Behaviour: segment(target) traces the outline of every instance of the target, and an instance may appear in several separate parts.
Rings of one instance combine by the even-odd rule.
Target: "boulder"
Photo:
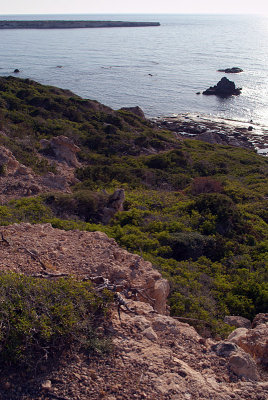
[[[252,328],[254,328],[261,324],[263,324],[268,323],[268,313],[260,313],[256,315],[252,323]]]
[[[74,144],[72,140],[69,138],[63,135],[52,138],[49,143],[58,161],[65,161],[69,166],[74,167],[78,167],[81,165],[80,164],[77,159],[76,155],[80,150],[80,148]]]
[[[218,343],[211,346],[211,350],[215,352],[218,356],[223,357],[229,357],[231,353],[239,351],[238,350],[238,346],[235,344],[230,342],[222,341]]]
[[[19,162],[16,159],[10,150],[9,150],[3,146],[0,146],[0,165],[3,166],[7,175],[13,175],[17,170],[20,166]]]
[[[259,380],[259,376],[256,365],[252,357],[248,354],[241,350],[238,351],[230,355],[230,357],[228,361],[228,366],[232,372],[236,374],[238,376],[246,379],[247,380],[251,380],[255,381]]]
[[[238,328],[247,328],[247,329],[251,328],[251,321],[246,318],[239,316],[226,316],[224,319],[224,321],[225,323]]]
[[[108,224],[110,220],[115,214],[115,213],[119,211],[123,211],[123,205],[125,197],[125,194],[124,189],[117,189],[110,197],[106,206],[103,210],[102,222],[105,224]]]
[[[164,279],[160,279],[155,282],[154,289],[153,297],[155,301],[154,306],[157,311],[162,314],[166,314],[166,300],[169,294],[170,288],[168,281]]]
[[[236,88],[235,83],[229,80],[225,77],[223,77],[215,86],[211,87],[204,91],[203,92],[204,95],[215,95],[219,97],[228,97],[232,95],[238,95],[240,94],[242,89],[240,88]]]
[[[250,354],[257,363],[261,364],[266,367],[268,366],[268,341],[267,337],[268,329],[268,322],[264,323],[259,323],[254,329],[250,329],[240,328],[237,329],[229,335],[228,340],[242,348],[245,352]]]
[[[237,67],[231,67],[233,68],[219,69],[218,72],[233,73],[240,73],[244,71],[241,68]]]
[[[158,338],[158,337],[155,331],[150,327],[148,328],[143,331],[143,335],[148,339],[152,341],[156,341]]]

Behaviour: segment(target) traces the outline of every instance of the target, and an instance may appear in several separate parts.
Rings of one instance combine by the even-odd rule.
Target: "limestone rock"
[[[238,343],[240,337],[241,337],[245,336],[248,331],[248,329],[246,328],[236,328],[228,337],[228,341],[230,341],[234,343]]]
[[[170,289],[170,287],[168,281],[164,279],[160,279],[155,282],[153,296],[155,300],[155,308],[159,313],[164,314],[166,313],[166,300],[168,296]]]
[[[240,328],[234,331],[228,338],[231,342],[236,343],[240,347],[246,352],[250,354],[254,359],[258,363],[262,364],[264,366],[268,366],[268,321],[267,323],[259,324],[253,329],[245,330],[247,329]]]
[[[158,337],[155,331],[150,327],[148,328],[143,331],[143,335],[148,339],[152,341],[156,341],[158,338]]]
[[[234,326],[238,328],[247,328],[247,329],[251,328],[251,321],[246,318],[239,316],[227,316],[224,318],[224,322],[232,326]]]
[[[259,379],[259,376],[256,365],[253,359],[248,353],[244,352],[242,350],[234,353],[230,356],[228,363],[229,368],[237,375],[246,379],[252,380],[255,381]]]
[[[74,167],[78,167],[81,165],[80,164],[77,159],[76,155],[80,150],[80,148],[74,144],[72,140],[70,138],[60,135],[62,136],[53,137],[49,142],[52,149],[58,161],[64,161],[70,166]]]
[[[268,323],[268,313],[260,313],[256,315],[252,323],[252,328],[254,328],[259,325],[264,323]]]
[[[119,211],[123,211],[123,205],[125,197],[125,194],[124,189],[117,189],[110,197],[106,206],[103,210],[102,222],[105,224],[108,224],[111,218]]]
[[[0,165],[4,166],[6,174],[13,174],[16,172],[20,165],[19,163],[13,155],[12,152],[3,146],[0,146]]]

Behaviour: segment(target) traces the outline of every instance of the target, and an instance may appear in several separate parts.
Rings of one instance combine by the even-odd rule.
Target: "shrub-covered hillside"
[[[225,328],[219,323],[225,315],[232,314],[253,318],[256,313],[267,312],[268,308],[268,201],[268,159],[248,150],[190,140],[178,141],[170,132],[158,130],[148,121],[126,110],[114,111],[94,101],[82,99],[68,91],[41,85],[32,81],[9,77],[0,79],[0,122],[1,126],[0,143],[10,149],[18,160],[41,174],[52,169],[51,161],[40,147],[40,140],[62,135],[70,137],[81,150],[78,155],[81,166],[74,171],[78,181],[72,188],[72,194],[45,193],[37,197],[14,200],[0,207],[0,224],[5,225],[19,221],[40,222],[51,222],[53,226],[65,229],[103,230],[123,247],[140,254],[151,262],[171,283],[170,305],[172,314],[207,321],[215,332],[223,332]],[[117,213],[107,226],[101,224],[101,212],[107,196],[117,188],[124,188],[126,197],[123,211]],[[5,166],[1,165],[1,172],[5,174]]]

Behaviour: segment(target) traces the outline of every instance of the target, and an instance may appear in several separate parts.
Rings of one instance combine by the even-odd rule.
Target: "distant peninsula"
[[[4,20],[0,22],[0,29],[62,29],[83,28],[87,28],[128,27],[139,27],[156,26],[160,26],[160,22],[140,22],[118,21],[93,21],[71,20],[31,20],[33,21],[27,20],[22,21],[16,20]]]

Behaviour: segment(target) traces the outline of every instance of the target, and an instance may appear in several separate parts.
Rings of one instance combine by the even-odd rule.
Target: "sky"
[[[108,14],[115,13],[149,13],[153,14],[160,13],[172,13],[176,14],[191,13],[205,13],[234,14],[255,13],[268,15],[268,0],[225,0],[221,1],[217,0],[139,0],[132,1],[126,0],[49,0],[44,1],[30,0],[12,0],[8,1],[1,1],[0,6],[0,14],[77,14],[86,13],[84,14],[104,13]]]

